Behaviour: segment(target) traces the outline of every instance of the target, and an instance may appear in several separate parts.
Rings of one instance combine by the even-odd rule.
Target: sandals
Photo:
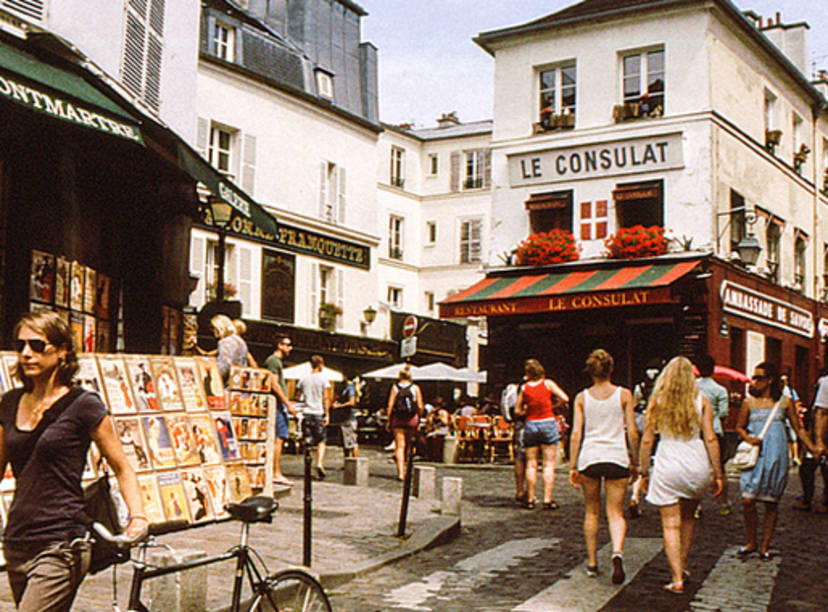
[[[630,502],[628,508],[628,512],[629,518],[634,519],[640,517],[642,513],[640,506],[637,502]]]
[[[535,509],[536,505],[536,501],[534,500],[528,500],[524,502],[524,505],[525,509],[531,510]]]
[[[764,551],[766,552],[760,552],[758,556],[760,560],[764,561],[768,561],[771,560],[772,556],[770,552],[768,551]]]
[[[549,502],[543,502],[543,504],[542,508],[545,510],[556,510],[560,508],[559,504],[555,501],[553,500]]]
[[[745,546],[741,546],[737,552],[737,557],[744,558],[756,552],[758,548],[752,547],[754,548],[749,548]]]
[[[663,585],[663,589],[668,592],[675,594],[684,594],[684,588],[683,583],[670,582],[670,583]]]

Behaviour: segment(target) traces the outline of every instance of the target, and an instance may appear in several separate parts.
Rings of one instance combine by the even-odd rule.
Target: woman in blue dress
[[[743,400],[736,431],[742,440],[761,447],[755,466],[750,470],[743,471],[740,478],[744,519],[747,533],[747,542],[739,551],[739,556],[746,556],[758,550],[760,558],[764,560],[770,559],[769,546],[778,516],[778,505],[787,484],[788,467],[788,442],[785,424],[786,418],[798,436],[813,453],[815,447],[807,432],[800,428],[794,405],[789,396],[784,395],[777,364],[765,361],[756,366],[749,388],[749,396]],[[756,505],[757,500],[765,503],[765,510],[761,543],[757,546],[758,513]],[[777,403],[773,418],[762,440],[758,437]]]

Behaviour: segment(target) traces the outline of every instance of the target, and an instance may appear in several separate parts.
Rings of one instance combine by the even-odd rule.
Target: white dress
[[[675,437],[662,431],[658,446],[648,492],[646,498],[647,502],[657,506],[671,505],[682,499],[700,499],[712,483],[713,471],[704,442],[698,431],[688,439]],[[701,393],[697,397],[697,409],[701,416],[702,406]]]

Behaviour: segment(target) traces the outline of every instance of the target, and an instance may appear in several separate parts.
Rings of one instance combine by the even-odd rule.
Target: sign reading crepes
[[[746,287],[724,280],[721,285],[720,292],[724,311],[810,338],[814,335],[814,319],[812,313],[786,302]]]

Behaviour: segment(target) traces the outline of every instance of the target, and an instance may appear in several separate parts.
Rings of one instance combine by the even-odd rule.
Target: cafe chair
[[[508,456],[510,462],[514,462],[513,441],[513,432],[511,424],[502,416],[496,416],[493,423],[490,436],[487,442],[488,457],[490,462],[494,463],[496,458],[503,456]]]

